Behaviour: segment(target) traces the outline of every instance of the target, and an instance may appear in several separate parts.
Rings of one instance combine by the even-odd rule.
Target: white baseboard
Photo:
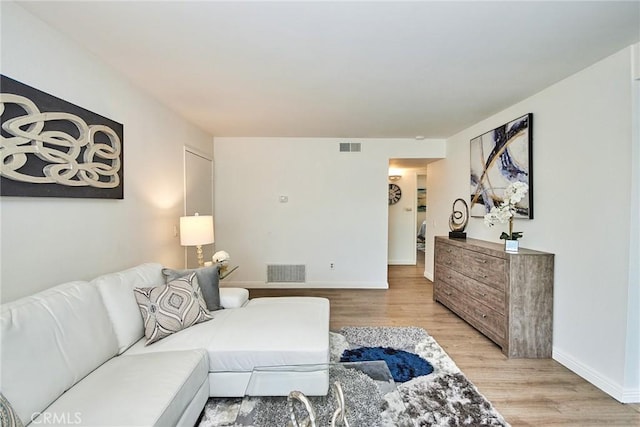
[[[618,400],[623,403],[640,403],[640,389],[632,389],[626,388],[623,392],[622,396],[622,400]]]
[[[388,260],[387,264],[390,265],[416,265],[416,260],[400,259],[398,260]]]
[[[433,282],[434,276],[433,277],[433,272],[430,272],[425,270],[424,273],[424,277],[429,280]]]
[[[640,402],[640,389],[634,389],[626,388],[606,377],[569,355],[554,347],[553,348],[552,358],[566,367],[598,388],[612,397],[622,403],[635,403]]]
[[[257,281],[231,281],[225,280],[220,282],[220,287],[238,287],[250,289],[388,289],[388,282],[322,282],[290,283],[269,283]]]

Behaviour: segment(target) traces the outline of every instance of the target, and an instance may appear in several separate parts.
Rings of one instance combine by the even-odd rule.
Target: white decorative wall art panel
[[[10,196],[101,198],[123,199],[123,125],[114,121],[2,75],[0,79],[0,116],[1,122],[0,155],[0,196]]]

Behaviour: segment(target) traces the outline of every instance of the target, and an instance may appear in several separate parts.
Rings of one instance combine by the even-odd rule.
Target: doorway
[[[191,147],[184,146],[184,215],[189,216],[193,215],[197,212],[201,215],[213,215],[213,159],[205,153]],[[198,266],[197,256],[195,247],[185,247],[185,264],[186,268],[194,268]],[[204,245],[202,248],[205,261],[210,260],[213,254],[214,245]]]
[[[388,245],[388,265],[416,265],[419,257],[425,258],[424,252],[419,250],[419,246],[422,242],[424,249],[424,236],[426,236],[426,167],[431,159],[390,159],[388,172],[389,182]],[[420,241],[420,229],[424,222],[425,228]],[[396,195],[396,200],[392,199],[392,194]]]
[[[426,247],[425,243],[426,235],[426,221],[427,199],[426,177],[426,173],[417,173],[417,192],[416,197],[417,201],[416,214],[416,228],[417,232],[416,237],[416,245],[417,255],[419,259],[421,252],[423,259]]]

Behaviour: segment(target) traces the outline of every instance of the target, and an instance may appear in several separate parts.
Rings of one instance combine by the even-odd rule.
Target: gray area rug
[[[431,363],[435,371],[431,374],[415,378],[407,382],[397,384],[398,393],[375,397],[369,392],[361,394],[355,398],[368,400],[370,408],[378,408],[373,413],[365,411],[362,419],[350,420],[351,427],[380,427],[397,426],[401,427],[426,426],[510,426],[491,404],[464,375],[441,347],[424,329],[413,327],[348,327],[331,333],[331,362],[337,362],[346,348],[385,346],[407,351],[417,354]],[[205,407],[199,427],[217,427],[233,425],[239,410],[242,398],[210,398]],[[264,406],[265,419],[287,419],[276,413],[283,408],[271,407],[267,397],[264,402],[259,403]],[[362,390],[368,386],[356,378],[351,379],[340,378],[342,384],[353,382],[344,389],[351,387],[355,390]],[[255,427],[284,427],[285,423],[269,421],[257,422]],[[403,402],[399,405],[395,400],[399,398]],[[323,427],[329,424],[325,422],[318,425]]]

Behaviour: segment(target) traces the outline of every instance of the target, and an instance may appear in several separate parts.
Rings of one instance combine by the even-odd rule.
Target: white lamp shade
[[[213,216],[209,215],[200,215],[196,214],[195,216],[186,216],[180,217],[180,241],[182,246],[193,246],[209,244],[214,242]]]

